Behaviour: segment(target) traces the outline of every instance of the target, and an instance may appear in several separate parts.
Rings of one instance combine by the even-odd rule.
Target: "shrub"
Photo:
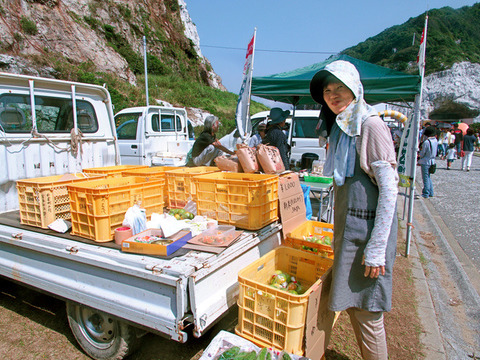
[[[22,16],[20,22],[21,27],[24,33],[28,35],[35,35],[38,33],[38,29],[34,21],[31,20],[24,16]]]

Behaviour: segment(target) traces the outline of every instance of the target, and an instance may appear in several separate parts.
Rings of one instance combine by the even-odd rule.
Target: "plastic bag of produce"
[[[243,172],[243,170],[239,160],[237,156],[229,156],[221,155],[223,156],[216,157],[214,160],[216,166],[222,171],[238,172],[237,173]]]
[[[281,157],[278,148],[274,146],[270,146],[262,144],[257,145],[257,157],[261,167],[262,167],[264,173],[269,174],[276,174],[286,171]]]
[[[237,144],[237,149],[236,153],[244,172],[247,173],[254,173],[259,171],[259,167],[255,148],[252,148],[247,145],[243,144]]]

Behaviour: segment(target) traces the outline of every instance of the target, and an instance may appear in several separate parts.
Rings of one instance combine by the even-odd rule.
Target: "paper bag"
[[[269,174],[276,174],[286,171],[281,157],[278,148],[274,146],[270,146],[262,144],[257,145],[257,158],[262,168],[264,173]]]
[[[247,145],[243,144],[237,144],[237,151],[236,153],[244,172],[247,173],[254,173],[259,171],[259,166],[257,160],[256,152],[255,148],[252,148]]]
[[[223,155],[215,158],[214,161],[217,167],[222,171],[227,171],[240,173],[244,171],[243,170],[239,160],[237,156],[227,156]]]

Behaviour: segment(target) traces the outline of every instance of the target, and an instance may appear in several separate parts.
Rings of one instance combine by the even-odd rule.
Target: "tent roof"
[[[314,64],[287,72],[275,74],[270,76],[262,77],[253,77],[252,84],[252,95],[271,100],[289,103],[294,105],[307,104],[316,104],[310,95],[309,85],[311,80],[315,73],[322,69],[328,64],[336,60],[345,60],[354,64],[358,69],[364,88],[365,93],[364,97],[368,104],[374,104],[384,102],[409,102],[414,101],[415,95],[420,92],[420,76],[407,74],[363,61],[346,55],[339,55],[319,63]]]

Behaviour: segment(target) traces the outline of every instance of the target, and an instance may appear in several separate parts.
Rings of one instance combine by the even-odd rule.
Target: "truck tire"
[[[66,301],[66,309],[69,325],[76,340],[83,350],[92,358],[98,360],[121,360],[132,352],[135,348],[137,344],[137,336],[134,328],[106,313],[80,304],[75,302]]]

